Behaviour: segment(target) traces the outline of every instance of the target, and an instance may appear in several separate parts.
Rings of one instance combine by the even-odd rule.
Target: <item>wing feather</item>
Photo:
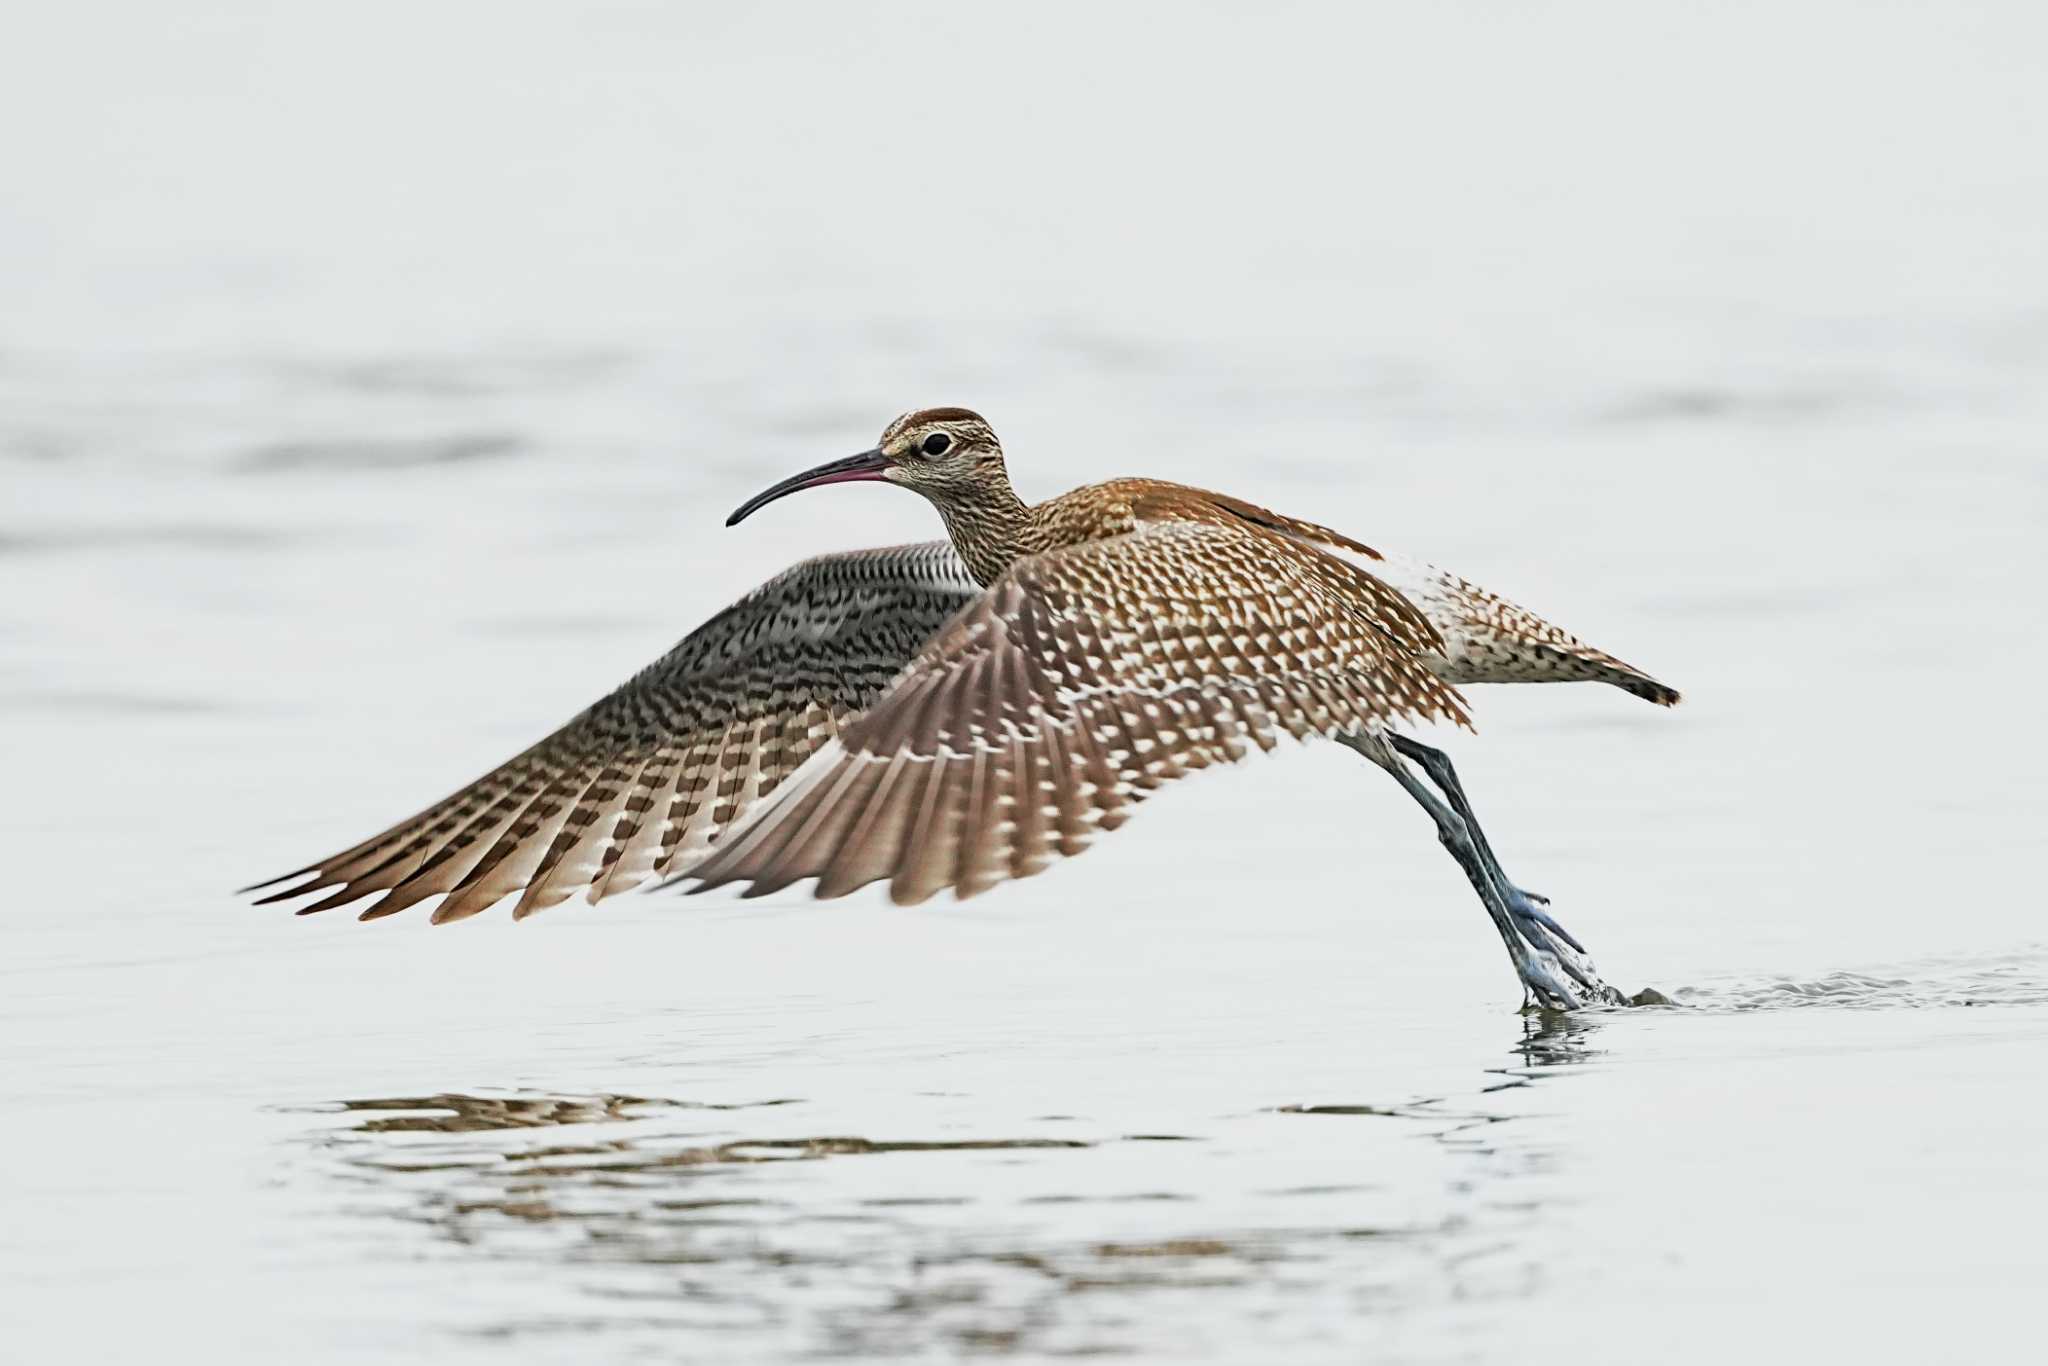
[[[871,706],[934,633],[982,592],[947,542],[937,542],[813,558],[789,569],[710,620],[648,668],[553,734],[471,784],[371,838],[251,890],[278,887],[263,903],[327,893],[300,911],[328,910],[382,892],[362,918],[381,918],[439,894],[435,922],[466,918],[519,891],[518,915],[530,914],[587,888],[592,899],[630,887],[676,860],[700,854],[792,775],[849,720]]]
[[[898,903],[916,903],[948,887],[964,898],[1005,879],[1029,876],[1123,823],[1136,805],[1169,781],[1274,745],[1281,730],[1303,737],[1380,729],[1400,717],[1465,723],[1462,699],[1430,668],[1436,640],[1426,621],[1382,581],[1291,537],[1245,525],[1162,519],[1121,536],[1022,558],[930,642],[869,712],[853,720],[735,835],[679,874],[704,888],[744,882],[754,894],[815,876],[822,897],[886,878]]]

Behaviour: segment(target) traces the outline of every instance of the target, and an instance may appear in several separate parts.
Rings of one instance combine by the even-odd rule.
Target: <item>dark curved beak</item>
[[[726,521],[728,527],[736,525],[758,509],[775,500],[804,489],[842,482],[881,480],[890,463],[878,448],[824,464],[779,482],[748,500],[732,513]]]

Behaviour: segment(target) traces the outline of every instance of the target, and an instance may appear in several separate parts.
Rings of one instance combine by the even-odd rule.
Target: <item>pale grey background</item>
[[[118,1350],[231,1361],[933,1358],[1103,1351],[1162,1361],[1501,1361],[1513,1356],[1925,1360],[2026,1352],[2041,1282],[2048,977],[2039,875],[2048,456],[2048,23],[2012,5],[853,6],[77,4],[11,13],[0,33],[0,821],[13,877],[0,931],[0,1303],[23,1360],[94,1360]],[[1525,1027],[1493,933],[1406,799],[1348,753],[1309,749],[1183,786],[1086,859],[962,909],[630,899],[430,932],[421,913],[373,927],[252,910],[227,890],[362,836],[522,747],[757,580],[808,551],[933,535],[929,510],[892,489],[811,493],[727,533],[723,513],[770,478],[860,448],[898,409],[968,403],[995,420],[1027,495],[1128,472],[1214,484],[1441,562],[1532,605],[1687,690],[1671,715],[1605,689],[1479,691],[1480,736],[1450,739],[1504,855],[1630,988],[1654,983],[1691,1007]],[[456,1132],[368,1130],[338,1103],[445,1093],[773,1108],[627,1107],[618,1122]],[[1069,1140],[1096,1145],[688,1162],[735,1139]]]

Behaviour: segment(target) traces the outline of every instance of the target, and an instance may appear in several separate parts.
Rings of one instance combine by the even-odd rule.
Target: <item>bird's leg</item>
[[[1390,743],[1399,737],[1359,735],[1340,737],[1341,741],[1387,770],[1434,820],[1442,844],[1460,864],[1495,924],[1529,997],[1544,1008],[1572,1009],[1592,1001],[1614,1003],[1623,998],[1603,982],[1560,928],[1554,933],[1545,922],[1549,918],[1508,884],[1460,793],[1449,806],[1417,776]]]
[[[1610,991],[1599,979],[1585,947],[1547,911],[1548,898],[1522,890],[1507,878],[1473,811],[1448,754],[1408,738],[1390,733],[1386,739],[1399,754],[1416,762],[1441,790],[1454,811],[1463,819],[1484,861],[1503,889],[1522,934],[1537,946],[1551,949],[1575,979],[1598,996]]]
[[[1548,912],[1548,898],[1524,891],[1512,883],[1506,876],[1481,827],[1448,754],[1403,736],[1388,734],[1387,739],[1396,752],[1418,763],[1443,792],[1454,812],[1463,820],[1480,856],[1504,896],[1521,936],[1536,948],[1549,951],[1588,994],[1610,1004],[1622,1003],[1624,997],[1600,978],[1584,946]]]
[[[1440,841],[1463,869],[1504,941],[1529,999],[1541,1007],[1572,1010],[1583,1004],[1561,962],[1542,940],[1531,940],[1522,930],[1500,882],[1491,871],[1467,822],[1435,796],[1405,765],[1388,770],[1437,823]]]
[[[1443,793],[1452,808],[1467,824],[1481,855],[1504,886],[1519,918],[1531,920],[1581,954],[1586,952],[1582,944],[1542,908],[1549,905],[1548,897],[1520,888],[1508,879],[1481,828],[1450,758],[1446,753],[1403,736],[1390,733],[1386,738],[1398,753],[1418,764]]]

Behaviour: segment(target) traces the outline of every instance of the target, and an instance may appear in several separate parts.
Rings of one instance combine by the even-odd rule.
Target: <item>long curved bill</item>
[[[890,463],[878,448],[824,464],[781,481],[748,500],[732,513],[726,521],[728,527],[735,525],[768,503],[804,489],[845,482],[881,480]]]

